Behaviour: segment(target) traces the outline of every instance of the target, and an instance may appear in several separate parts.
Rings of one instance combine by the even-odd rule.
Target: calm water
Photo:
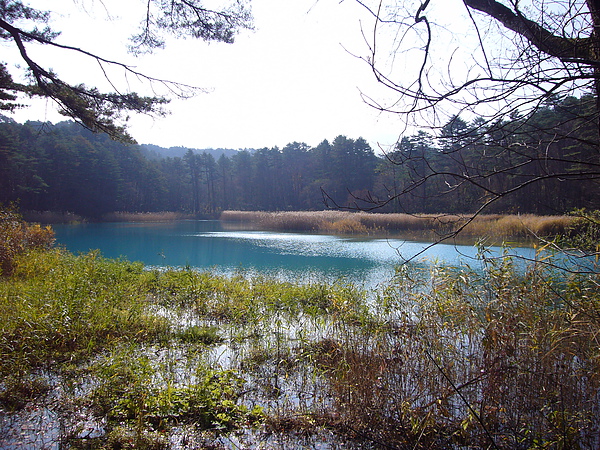
[[[216,221],[181,221],[168,223],[116,223],[61,225],[54,226],[58,243],[74,253],[97,249],[106,257],[121,257],[134,261],[139,261],[151,266],[189,266],[201,269],[209,269],[228,274],[239,270],[262,273],[282,279],[297,281],[346,279],[360,285],[371,288],[389,280],[397,264],[427,247],[429,243],[387,239],[350,238],[318,234],[273,232],[244,229]],[[472,246],[439,244],[418,257],[418,261],[425,263],[437,262],[454,265],[463,262],[475,264],[476,249]],[[523,256],[533,257],[534,251],[528,247],[514,250]]]

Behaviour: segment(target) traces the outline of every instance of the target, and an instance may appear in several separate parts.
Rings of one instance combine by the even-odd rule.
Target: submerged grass
[[[298,285],[242,274],[230,278],[188,269],[148,270],[140,264],[103,258],[96,252],[76,256],[60,250],[26,249],[14,258],[12,275],[0,278],[0,447],[56,445],[62,448],[303,448],[320,445],[326,448],[421,449],[472,448],[530,449],[535,448],[599,448],[600,419],[597,413],[600,388],[600,295],[598,270],[567,275],[540,261],[523,271],[509,258],[486,260],[483,270],[404,264],[388,287],[370,296],[346,283]],[[49,412],[34,425],[26,422],[36,410]]]

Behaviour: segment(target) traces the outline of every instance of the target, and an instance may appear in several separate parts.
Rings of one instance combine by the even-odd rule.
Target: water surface
[[[187,266],[229,274],[238,271],[256,272],[291,281],[328,280],[344,279],[366,287],[374,287],[389,280],[393,274],[396,265],[424,250],[431,243],[380,238],[346,237],[320,234],[259,231],[216,221],[178,221],[165,223],[114,223],[59,225],[54,226],[58,243],[75,253],[98,249],[104,256],[112,258],[120,257],[134,261],[140,261],[147,265],[164,267]],[[418,256],[415,260],[427,264],[435,262],[448,265],[475,264],[476,247],[467,245],[438,244]],[[535,252],[530,248],[514,249],[520,256],[533,257]],[[498,256],[502,250],[496,247],[491,249]]]

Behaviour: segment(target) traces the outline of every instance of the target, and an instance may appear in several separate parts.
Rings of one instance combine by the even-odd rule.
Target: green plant
[[[141,342],[160,338],[168,332],[168,321],[154,314],[148,309],[147,294],[149,274],[144,271],[142,265],[101,258],[97,253],[76,256],[57,250],[37,252],[31,252],[16,259],[13,276],[0,284],[0,312],[2,319],[0,330],[0,374],[14,372],[16,367],[24,371],[58,361],[84,360],[121,342]]]
[[[165,372],[146,355],[136,355],[135,347],[118,351],[98,364],[94,371],[99,378],[99,383],[92,395],[94,402],[99,408],[99,414],[106,416],[111,424],[128,424],[140,433],[155,430],[165,430],[174,425],[189,422],[202,429],[218,429],[229,430],[245,426],[253,426],[262,420],[262,409],[258,406],[251,408],[237,402],[244,387],[244,380],[232,370],[218,370],[210,369],[201,364],[187,369],[187,374],[180,383],[171,377],[164,378]]]
[[[574,211],[571,215],[576,217],[559,240],[559,244],[563,247],[569,247],[578,249],[587,252],[600,252],[600,211],[587,211],[582,209]]]
[[[187,327],[180,331],[176,332],[176,337],[183,342],[188,344],[199,343],[206,345],[210,345],[224,341],[219,335],[218,327],[214,326],[202,326],[192,325],[194,326]]]
[[[54,233],[50,227],[42,227],[37,224],[27,224],[22,218],[14,206],[2,207],[0,204],[0,275],[9,276],[14,271],[15,258],[19,255],[31,249],[49,249],[54,243]]]

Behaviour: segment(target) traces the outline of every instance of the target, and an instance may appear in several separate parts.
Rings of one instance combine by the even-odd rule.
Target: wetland
[[[565,275],[532,248],[519,248],[515,257],[500,249],[450,244],[455,256],[424,254],[401,266],[392,262],[409,248],[421,249],[427,244],[387,237],[346,236],[250,229],[233,224],[187,221],[168,224],[90,224],[56,227],[57,246],[51,246],[43,228],[26,225],[18,229],[32,245],[15,254],[10,275],[0,281],[1,336],[0,447],[11,448],[282,448],[554,448],[597,447],[598,351],[598,276],[579,272]],[[114,250],[85,240],[83,230],[100,236],[112,226]],[[183,241],[174,248],[166,246],[176,233]],[[242,260],[238,245],[252,255]],[[212,252],[223,260],[203,259]],[[323,265],[319,270],[310,267],[313,260]],[[147,261],[139,251],[153,256]]]

